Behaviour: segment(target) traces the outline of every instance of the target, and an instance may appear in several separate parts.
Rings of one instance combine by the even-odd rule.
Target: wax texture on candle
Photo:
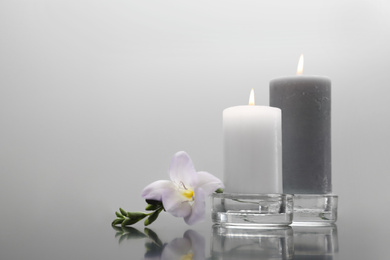
[[[281,145],[281,109],[264,106],[237,106],[225,109],[223,113],[224,164],[224,175],[225,191],[233,193],[282,193],[282,163],[281,158],[282,154]]]
[[[296,76],[275,79],[270,82],[270,106],[277,107],[282,110],[283,163],[283,192],[293,194],[324,194],[332,192],[331,179],[331,82],[327,77],[311,76]]]

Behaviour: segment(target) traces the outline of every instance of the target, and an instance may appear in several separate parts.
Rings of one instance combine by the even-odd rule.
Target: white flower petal
[[[184,185],[193,186],[197,183],[197,181],[198,177],[191,159],[187,153],[183,151],[181,151],[176,153],[173,157],[171,161],[169,172],[171,180],[179,184],[181,181]]]
[[[198,182],[196,187],[202,188],[206,195],[207,196],[211,195],[214,192],[218,189],[220,188],[224,188],[222,181],[213,175],[207,172],[201,171],[199,172],[198,173]]]
[[[169,190],[175,189],[174,183],[170,181],[166,180],[160,180],[152,183],[145,187],[142,192],[141,196],[146,199],[161,201],[162,201],[162,194]]]
[[[192,209],[191,214],[186,217],[184,217],[185,222],[189,225],[192,225],[205,219],[205,203],[206,195],[202,188],[198,188],[196,189],[195,190],[195,195],[194,204],[192,205]]]
[[[177,189],[169,189],[171,190],[166,190],[163,194],[162,198],[162,202],[165,210],[174,216],[179,217],[185,217],[191,214],[191,206],[186,198],[182,195],[180,193]]]
[[[168,211],[167,212],[176,217],[186,217],[191,214],[192,207],[191,206],[188,202],[184,202],[180,204],[175,205],[177,206],[176,207],[172,208]]]

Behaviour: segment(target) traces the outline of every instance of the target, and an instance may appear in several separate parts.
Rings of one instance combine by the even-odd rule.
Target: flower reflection
[[[166,245],[161,255],[161,259],[166,260],[174,259],[187,260],[200,260],[205,259],[205,241],[204,237],[200,235],[200,234],[193,230],[188,230],[184,233],[183,238],[176,238]]]
[[[144,228],[144,233],[132,227],[113,227],[117,232],[115,237],[119,238],[119,243],[121,243],[125,240],[138,239],[146,239],[145,244],[146,251],[143,259],[150,260],[202,260],[206,259],[205,254],[205,238],[194,230],[187,230],[183,235],[183,237],[173,239],[170,243],[163,243],[155,232],[148,228]]]

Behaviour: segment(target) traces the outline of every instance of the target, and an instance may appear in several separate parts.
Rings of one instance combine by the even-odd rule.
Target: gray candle
[[[283,150],[282,154],[283,168],[283,192],[289,194],[324,194],[332,192],[331,185],[331,80],[325,77],[313,76],[294,76],[275,79],[270,82],[270,106],[277,107],[282,110],[282,142]]]

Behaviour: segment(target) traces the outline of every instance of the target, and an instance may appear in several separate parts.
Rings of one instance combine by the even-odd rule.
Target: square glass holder
[[[289,194],[251,194],[231,193],[227,193],[216,193],[212,194],[212,221],[223,226],[235,226],[253,228],[271,226],[286,226],[291,224],[293,220],[293,196]]]
[[[311,225],[315,226],[328,225],[335,223],[337,219],[338,200],[338,196],[334,194],[294,194],[294,214],[293,225],[303,225],[307,226]]]

